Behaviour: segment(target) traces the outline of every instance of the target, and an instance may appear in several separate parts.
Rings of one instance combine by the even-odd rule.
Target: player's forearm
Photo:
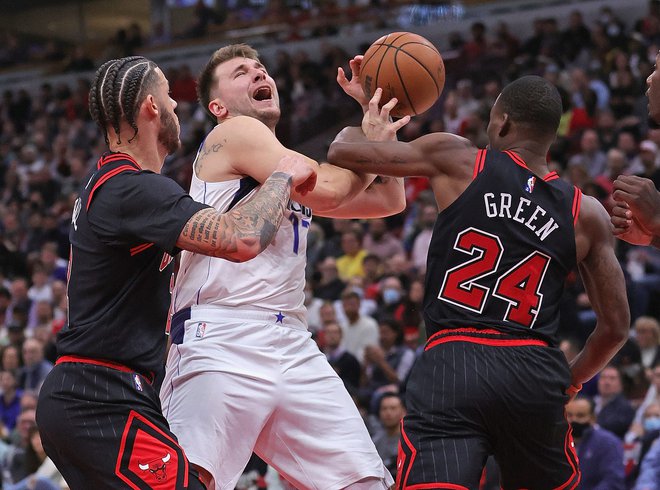
[[[311,209],[320,214],[323,214],[341,207],[353,199],[367,188],[375,178],[374,174],[358,173],[329,164],[325,163],[319,166],[317,183],[315,189],[307,197],[315,199]]]
[[[367,188],[365,191],[359,194],[354,198],[328,213],[325,216],[337,218],[356,219],[364,219],[386,217],[405,211],[406,205],[405,191],[403,179],[399,178],[378,176]]]
[[[576,356],[570,364],[572,379],[574,386],[588,381],[605,367],[611,360],[623,345],[627,339],[627,335],[622,328],[616,328],[606,329],[598,325],[590,336],[581,352]]]
[[[282,172],[275,172],[264,183],[251,199],[237,206],[227,213],[222,214],[211,208],[198,212],[186,223],[177,243],[178,247],[189,251],[222,258],[232,261],[241,262],[252,259],[266,248],[272,241],[281,223],[290,194],[291,184],[291,176]]]

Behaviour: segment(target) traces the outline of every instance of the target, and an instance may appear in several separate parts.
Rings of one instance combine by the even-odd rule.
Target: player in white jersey
[[[343,384],[311,338],[304,317],[304,282],[306,235],[313,213],[331,217],[354,218],[385,216],[401,212],[406,205],[402,181],[393,178],[372,185],[375,176],[358,174],[307,159],[318,172],[317,187],[304,197],[293,192],[283,224],[272,243],[259,257],[242,264],[211,260],[196,254],[184,254],[173,294],[172,341],[161,396],[164,413],[187,454],[210,489],[233,489],[253,450],[299,489],[387,489],[393,482],[376,451],[358,411]],[[282,155],[295,153],[281,145],[275,136],[275,126],[280,116],[278,90],[253,49],[245,45],[233,45],[217,50],[197,81],[201,103],[220,123],[210,132],[199,151],[194,164],[191,196],[224,211],[248,198]],[[352,60],[353,77],[349,82],[340,70],[338,78],[342,87],[368,110],[373,120],[368,130],[371,139],[391,139],[408,118],[391,124],[387,119],[395,98],[378,111],[379,93],[367,103],[356,79],[360,58]]]

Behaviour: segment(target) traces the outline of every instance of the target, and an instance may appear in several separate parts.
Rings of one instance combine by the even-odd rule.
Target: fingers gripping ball
[[[442,57],[433,44],[422,36],[408,32],[395,32],[382,37],[373,43],[364,55],[360,71],[360,81],[366,97],[371,98],[378,87],[383,88],[383,95],[381,100],[385,103],[395,96],[399,101],[396,107],[392,110],[391,115],[395,117],[411,116],[423,113],[433,105],[441,94],[445,84],[445,71]]]

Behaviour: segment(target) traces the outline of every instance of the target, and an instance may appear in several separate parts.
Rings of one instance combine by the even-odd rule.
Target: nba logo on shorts
[[[198,323],[196,332],[195,337],[198,338],[202,338],[205,332],[206,327],[206,323],[205,322],[202,322]]]
[[[134,374],[133,377],[135,386],[138,391],[143,391],[143,389],[140,377],[138,374]]]

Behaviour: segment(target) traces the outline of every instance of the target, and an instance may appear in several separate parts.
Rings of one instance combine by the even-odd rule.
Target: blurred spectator
[[[639,476],[636,484],[633,490],[658,490],[660,487],[660,440],[656,440],[651,448],[646,455],[642,462]]]
[[[14,430],[21,409],[20,402],[23,391],[18,389],[17,384],[16,373],[8,370],[2,370],[0,373],[0,388],[2,391],[2,397],[0,401],[0,419],[2,426],[0,430],[0,434],[4,440],[7,438],[10,432]]]
[[[381,396],[378,410],[378,414],[380,425],[372,436],[374,444],[385,466],[391,473],[393,477],[396,477],[397,467],[397,459],[401,422],[406,413],[403,401],[397,393],[387,392]]]
[[[36,427],[35,410],[25,410],[18,415],[16,426],[10,437],[10,446],[5,456],[5,460],[3,466],[3,485],[19,482],[30,475],[26,467],[26,455],[27,449],[30,444],[30,432]]]
[[[629,428],[635,416],[635,412],[629,401],[624,396],[621,375],[618,369],[613,366],[607,366],[600,372],[598,382],[598,395],[594,398],[595,404],[595,412],[597,416],[597,422],[602,428],[610,431],[615,434],[618,438],[622,439]]]
[[[366,251],[383,259],[387,259],[394,255],[404,252],[401,240],[396,238],[393,234],[388,231],[385,219],[379,218],[369,220],[368,225],[368,233],[364,236],[363,246]]]
[[[379,333],[377,323],[373,318],[366,316],[360,315],[360,306],[361,300],[358,294],[352,291],[348,291],[343,293],[341,297],[343,310],[347,321],[345,325],[342,325],[343,331],[343,344],[347,351],[357,358],[359,362],[364,362],[365,356],[365,349],[369,346],[377,345]]]
[[[650,377],[652,367],[660,364],[660,324],[657,319],[647,316],[641,316],[636,319],[632,326],[635,336],[635,340],[640,349],[641,355],[641,361],[642,365]]]
[[[5,487],[8,490],[60,490],[68,488],[67,484],[53,463],[44,451],[39,431],[36,425],[29,429],[28,436],[29,442],[26,448],[24,460],[24,468],[23,472],[29,474],[24,479],[12,485]]]
[[[377,400],[384,390],[399,392],[399,387],[406,379],[415,359],[415,353],[404,344],[404,336],[403,329],[400,323],[390,318],[379,321],[379,341],[377,345],[368,345],[365,349],[365,369],[367,381],[366,385],[372,400]]]
[[[342,344],[343,331],[339,324],[333,322],[325,325],[323,329],[324,346],[323,351],[327,358],[329,363],[338,374],[348,389],[357,389],[360,385],[361,367],[357,358],[345,349]]]
[[[402,306],[404,290],[403,285],[399,277],[392,275],[382,278],[380,285],[380,305],[376,316],[379,319],[390,318],[395,317],[396,311]]]
[[[606,169],[607,159],[605,154],[601,149],[598,133],[592,129],[585,129],[582,134],[580,141],[580,152],[573,156],[569,161],[569,166],[578,165],[584,166],[588,171],[590,177],[593,178],[604,173]]]
[[[364,273],[362,265],[363,260],[369,253],[364,249],[362,244],[363,238],[361,234],[355,230],[350,230],[343,233],[341,237],[341,246],[343,253],[336,261],[337,270],[340,279],[345,282],[355,276],[363,277]]]
[[[328,257],[320,263],[318,267],[320,273],[320,277],[314,288],[314,296],[321,299],[334,301],[340,297],[341,293],[347,285],[338,277],[338,273],[336,259],[332,257]]]
[[[88,56],[84,47],[82,46],[76,46],[73,51],[68,61],[65,66],[64,71],[73,72],[81,72],[94,70],[96,67],[94,61]]]
[[[23,344],[22,350],[24,366],[19,371],[19,386],[23,389],[28,390],[34,390],[38,392],[46,376],[53,367],[52,363],[44,359],[44,346],[39,340],[32,338],[27,338]]]
[[[424,274],[426,270],[426,262],[433,230],[438,214],[437,207],[433,205],[426,205],[422,207],[419,219],[419,231],[414,240],[411,253],[411,260],[416,269],[419,274]]]
[[[577,397],[566,405],[566,417],[571,427],[582,474],[580,489],[589,490],[601,489],[622,490],[626,488],[624,481],[623,450],[622,442],[615,435],[596,424],[596,419],[593,402],[586,397]]]

